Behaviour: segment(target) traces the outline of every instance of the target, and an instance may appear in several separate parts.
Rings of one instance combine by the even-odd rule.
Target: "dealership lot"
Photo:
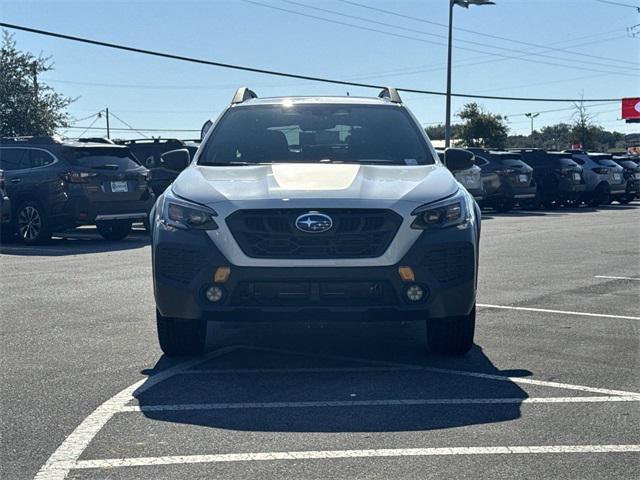
[[[212,330],[209,355],[200,359],[170,360],[162,357],[156,343],[149,245],[142,231],[121,242],[105,242],[91,229],[78,229],[44,247],[2,246],[2,408],[8,421],[2,425],[2,478],[76,479],[193,478],[532,478],[634,478],[640,468],[640,310],[640,202],[626,206],[484,215],[481,255],[477,347],[465,358],[450,359],[424,354],[422,326],[409,324],[216,325]]]

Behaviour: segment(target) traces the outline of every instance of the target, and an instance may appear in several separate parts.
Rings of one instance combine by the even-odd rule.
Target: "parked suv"
[[[124,238],[130,232],[132,219],[144,219],[153,205],[155,198],[148,185],[148,170],[138,163],[127,148],[109,144],[64,142],[52,137],[0,138],[0,166],[5,172],[7,192],[12,201],[14,231],[24,243],[38,243],[47,241],[55,229],[62,229],[85,224],[95,224],[100,234],[106,239],[117,240]]]
[[[118,144],[127,146],[142,165],[151,171],[150,180],[150,185],[155,195],[160,195],[173,181],[177,176],[179,172],[168,169],[162,164],[161,155],[169,151],[186,148],[189,150],[190,154],[194,154],[197,149],[192,142],[188,145],[184,142],[178,139],[157,139],[118,140]]]
[[[532,209],[538,208],[542,205],[548,209],[555,209],[562,205],[569,206],[577,206],[580,198],[585,190],[585,181],[583,177],[583,169],[572,159],[572,155],[567,153],[549,152],[542,149],[521,149],[516,151],[520,154],[523,161],[533,168],[533,175],[538,187],[536,196],[528,201],[522,203],[523,208]]]
[[[0,170],[0,238],[5,238],[7,229],[10,229],[11,215],[11,202],[6,192],[5,179],[5,175],[3,170]]]
[[[490,207],[499,212],[508,212],[519,202],[535,197],[536,191],[536,183],[532,176],[532,169],[522,161],[519,154],[510,152],[490,151],[480,148],[471,147],[467,149],[476,155],[476,164],[481,168],[485,178],[485,198],[480,204],[484,207]],[[498,183],[495,187],[491,186],[496,184],[495,179],[496,174]]]
[[[564,152],[572,154],[572,159],[582,167],[586,184],[586,189],[583,194],[582,201],[593,207],[600,205],[605,205],[611,203],[613,196],[625,194],[626,188],[626,183],[623,173],[623,168],[614,162],[611,154],[589,154],[580,150],[568,150]]]
[[[453,171],[454,176],[467,190],[474,198],[477,202],[481,202],[483,200],[485,193],[483,187],[481,168],[474,164],[469,169],[457,171]],[[437,153],[440,159],[444,163],[445,161],[445,150],[437,150]]]
[[[427,322],[427,342],[433,352],[464,355],[473,344],[480,222],[480,211],[473,199],[439,159],[421,125],[405,107],[395,89],[384,89],[378,98],[338,97],[295,97],[259,99],[249,89],[241,88],[206,136],[193,161],[159,198],[152,212],[152,256],[158,333],[161,349],[168,355],[200,354],[204,351],[207,321],[346,319],[422,320]],[[444,159],[450,170],[464,170],[472,166],[472,154],[453,148]],[[179,171],[189,163],[188,151],[182,149],[162,155],[165,165]]]
[[[640,165],[633,161],[627,156],[613,156],[613,161],[614,161],[623,168],[623,174],[626,181],[626,185],[625,194],[618,195],[615,199],[620,203],[627,204],[640,195]]]

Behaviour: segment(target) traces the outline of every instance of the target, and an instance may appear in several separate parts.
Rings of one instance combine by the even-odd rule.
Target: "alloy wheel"
[[[37,239],[41,232],[42,228],[42,220],[39,211],[34,207],[30,205],[26,205],[18,214],[18,228],[20,237],[25,240],[30,241]]]

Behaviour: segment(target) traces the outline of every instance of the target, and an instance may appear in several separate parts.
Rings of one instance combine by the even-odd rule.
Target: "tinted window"
[[[511,166],[522,167],[522,161],[518,159],[501,158],[497,158],[502,165],[507,166]]]
[[[639,166],[637,164],[629,160],[618,160],[617,163],[624,168],[629,169],[635,169]]]
[[[602,157],[589,157],[593,160],[600,165],[605,166],[613,167],[617,167],[618,165],[612,160],[608,158]]]
[[[29,163],[31,168],[35,168],[45,166],[50,164],[55,161],[54,157],[48,152],[42,150],[30,149],[29,152]]]
[[[290,106],[278,105],[245,106],[230,109],[224,116],[207,142],[199,159],[199,165],[214,164],[296,162],[346,162],[412,165],[417,164],[433,164],[434,160],[425,140],[420,135],[418,128],[405,110],[394,106],[314,105],[303,104]]]
[[[98,147],[92,148],[83,147],[73,148],[65,149],[65,157],[72,165],[86,168],[108,170],[119,170],[134,169],[140,166],[128,149],[124,148],[112,148]]]
[[[2,148],[0,151],[0,169],[7,171],[29,168],[27,149],[17,148]]]

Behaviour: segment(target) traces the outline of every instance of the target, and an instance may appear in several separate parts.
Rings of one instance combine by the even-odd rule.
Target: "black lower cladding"
[[[206,318],[212,320],[296,320],[316,317],[327,320],[360,319],[405,319],[415,314],[416,318],[464,315],[470,311],[475,301],[477,257],[473,230],[448,229],[444,232],[424,232],[398,264],[387,266],[359,267],[240,267],[232,265],[213,244],[204,231],[181,231],[169,232],[160,228],[155,234],[153,251],[154,263],[154,284],[157,307],[163,315],[180,318]],[[204,289],[213,283],[214,271],[220,266],[231,266],[231,276],[223,285],[225,292],[223,300],[218,303],[208,302],[203,294]],[[426,288],[423,301],[412,303],[406,298],[405,290],[409,283],[403,282],[398,273],[398,266],[411,266],[415,274],[415,282]]]
[[[254,210],[239,210],[228,217],[226,221],[232,234],[240,247],[247,256],[254,258],[310,259],[333,258],[373,258],[382,255],[393,239],[402,222],[402,218],[392,210],[378,209],[324,209],[320,212],[331,217],[333,225],[328,231],[320,233],[311,233],[302,231],[296,228],[296,218],[310,211],[303,209],[256,209]]]

